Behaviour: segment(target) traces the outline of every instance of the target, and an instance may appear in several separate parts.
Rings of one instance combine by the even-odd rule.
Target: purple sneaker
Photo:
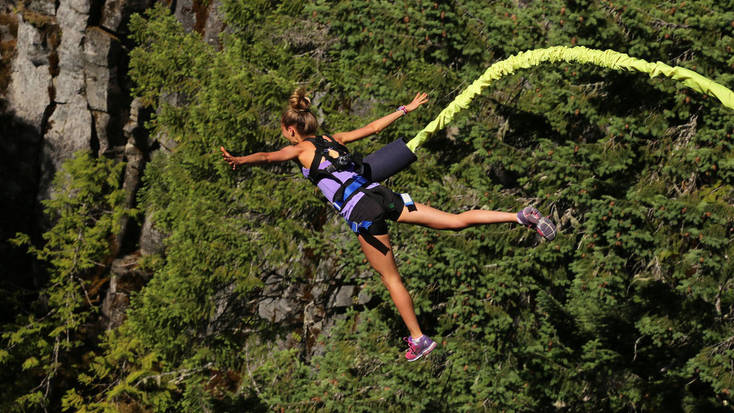
[[[408,362],[411,362],[417,360],[423,356],[429,354],[438,344],[427,336],[424,335],[418,339],[414,339],[409,336],[402,339],[407,342],[409,346],[409,348],[405,355]]]
[[[545,238],[550,241],[554,239],[556,235],[556,228],[552,221],[546,217],[545,217],[535,208],[530,205],[517,213],[518,221],[522,224],[532,228],[535,228],[538,233]]]

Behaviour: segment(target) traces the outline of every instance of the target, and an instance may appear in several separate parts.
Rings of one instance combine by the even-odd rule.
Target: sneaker
[[[428,336],[424,335],[418,339],[414,339],[409,336],[402,339],[407,342],[409,346],[409,348],[405,355],[408,362],[416,361],[423,356],[429,354],[438,344],[432,340]]]
[[[530,227],[535,226],[543,216],[537,209],[531,206],[527,206],[522,210],[517,213],[517,217],[521,224]]]
[[[535,228],[538,233],[545,238],[550,241],[554,239],[556,235],[556,228],[552,221],[546,217],[545,217],[535,208],[530,205],[517,213],[518,221],[522,224],[532,228]]]
[[[536,230],[538,233],[549,241],[551,241],[555,238],[556,234],[556,228],[552,221],[546,217],[542,217],[539,221],[536,226]]]

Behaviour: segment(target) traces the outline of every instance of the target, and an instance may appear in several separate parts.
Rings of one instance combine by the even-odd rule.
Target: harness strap
[[[309,174],[308,179],[316,185],[323,179],[328,178],[342,184],[333,174],[335,171],[342,170],[335,163],[344,156],[350,156],[351,162],[351,168],[357,173],[361,175],[364,170],[360,155],[356,154],[352,155],[346,147],[335,140],[330,135],[325,135],[328,140],[321,136],[316,136],[312,138],[305,138],[305,140],[313,144],[316,149],[313,159],[309,168]],[[324,169],[319,169],[322,157],[332,163]],[[338,155],[335,159],[330,153],[333,149]]]
[[[316,185],[321,179],[328,178],[336,181],[340,183],[332,174],[319,169],[320,162],[324,151],[328,151],[328,143],[320,136],[313,138],[307,138],[304,140],[311,142],[316,148],[315,154],[309,169],[309,174],[308,178]]]
[[[417,207],[416,207],[414,202],[410,196],[410,195],[406,193],[404,193],[400,194],[405,206],[407,207],[409,212],[417,211]]]
[[[337,191],[336,191],[332,202],[337,211],[341,211],[344,205],[365,185],[369,183],[364,177],[357,175],[347,180]]]
[[[372,221],[363,221],[358,223],[347,220],[348,225],[349,225],[353,232],[362,236],[365,240],[368,243],[375,248],[384,255],[387,255],[390,250],[386,245],[379,240],[373,235],[369,233],[368,228],[372,225]]]
[[[360,235],[372,246],[386,256],[390,249],[373,235],[369,233],[368,228],[372,225],[371,221],[354,222],[347,220],[346,221],[352,231]],[[400,195],[409,212],[417,211],[415,204],[410,195],[406,193],[399,194]],[[350,196],[357,192],[360,187],[357,187]],[[359,177],[366,182],[369,182],[365,178]]]

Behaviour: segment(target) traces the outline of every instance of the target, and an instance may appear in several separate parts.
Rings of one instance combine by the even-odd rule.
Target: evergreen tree
[[[33,246],[27,234],[20,234],[11,241],[18,245],[27,246],[29,253],[46,265],[48,280],[35,299],[19,312],[14,323],[3,327],[3,348],[0,352],[0,361],[4,366],[2,409],[6,411],[25,410],[53,411],[58,409],[59,401],[65,389],[72,387],[79,369],[86,364],[85,353],[96,346],[94,338],[98,329],[96,317],[101,299],[99,292],[100,286],[106,282],[113,234],[119,232],[121,219],[135,212],[124,207],[124,192],[119,185],[124,164],[105,159],[95,159],[84,153],[80,153],[64,163],[54,179],[52,199],[44,201],[45,213],[53,224],[52,228],[43,235],[44,245],[40,247]]]
[[[578,45],[624,52],[639,58],[687,67],[726,85],[733,85],[734,3],[709,0],[651,4],[639,1],[422,1],[407,3],[370,0],[296,2],[221,0],[227,26],[220,51],[205,44],[196,33],[186,34],[164,6],[132,19],[131,28],[138,46],[131,52],[130,72],[138,96],[157,110],[149,129],[172,150],[156,155],[147,168],[140,203],[167,236],[165,254],[146,257],[143,263],[154,277],[132,300],[125,324],[97,339],[59,348],[70,355],[77,349],[93,350],[84,363],[53,363],[55,337],[79,335],[90,309],[79,286],[69,286],[31,319],[23,318],[4,339],[15,346],[0,353],[6,365],[27,367],[17,385],[3,391],[26,402],[47,403],[33,384],[62,373],[69,382],[49,381],[68,410],[235,411],[504,411],[711,411],[727,409],[731,402],[733,314],[734,155],[732,111],[672,81],[574,64],[544,65],[501,79],[423,147],[413,167],[391,179],[390,186],[416,199],[455,212],[476,208],[516,210],[530,203],[551,214],[561,230],[554,242],[544,242],[524,228],[509,226],[474,227],[456,234],[403,225],[392,230],[396,259],[412,295],[421,326],[441,344],[426,360],[408,365],[400,360],[402,324],[386,291],[375,277],[364,288],[375,297],[368,306],[352,306],[334,327],[308,344],[299,319],[273,323],[258,318],[256,306],[269,278],[281,279],[283,284],[312,286],[321,271],[334,283],[351,283],[367,268],[356,241],[292,163],[231,171],[215,149],[221,145],[243,153],[272,150],[286,144],[279,136],[279,117],[287,97],[297,83],[310,89],[325,133],[353,129],[391,110],[420,90],[430,93],[432,104],[351,149],[367,153],[399,137],[410,138],[493,62],[525,50],[557,45]],[[43,335],[42,357],[31,358],[35,343]],[[88,244],[88,255],[105,251],[101,242]],[[312,357],[302,350],[308,345],[325,349]],[[74,297],[68,311],[61,297]],[[50,252],[63,245],[49,241]],[[59,316],[38,319],[49,311]]]

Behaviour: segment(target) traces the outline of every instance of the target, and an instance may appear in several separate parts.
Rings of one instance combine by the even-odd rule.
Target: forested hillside
[[[196,30],[186,32],[164,2],[131,19],[130,75],[136,97],[155,112],[145,127],[165,149],[148,160],[135,209],[124,203],[120,164],[81,153],[56,174],[53,199],[45,203],[51,226],[40,246],[22,234],[14,242],[27,248],[49,275],[32,297],[2,290],[14,319],[2,327],[0,411],[188,411],[192,412],[291,411],[640,411],[693,412],[730,411],[734,386],[734,261],[734,110],[673,80],[576,64],[545,64],[501,78],[417,151],[418,161],[386,184],[424,203],[453,212],[479,208],[515,211],[531,203],[553,218],[560,232],[551,243],[520,225],[497,224],[453,232],[392,225],[393,251],[423,328],[440,346],[424,360],[408,364],[403,358],[405,328],[385,288],[371,271],[353,234],[292,163],[230,170],[218,151],[220,144],[238,154],[274,150],[288,144],[280,135],[280,116],[294,88],[308,89],[324,134],[358,128],[406,103],[420,90],[428,93],[431,102],[397,121],[377,136],[351,145],[353,150],[366,154],[400,137],[410,139],[491,64],[525,50],[561,45],[616,50],[641,59],[689,68],[730,88],[734,88],[734,1],[538,0],[392,2],[385,0],[312,1],[218,0],[225,27],[219,43],[206,42]],[[148,215],[164,239],[162,249],[142,253],[131,265],[136,274],[126,314],[114,325],[99,327],[100,302],[93,297],[108,279],[116,229],[127,216],[139,220]],[[332,302],[344,286],[354,287],[341,307]]]

